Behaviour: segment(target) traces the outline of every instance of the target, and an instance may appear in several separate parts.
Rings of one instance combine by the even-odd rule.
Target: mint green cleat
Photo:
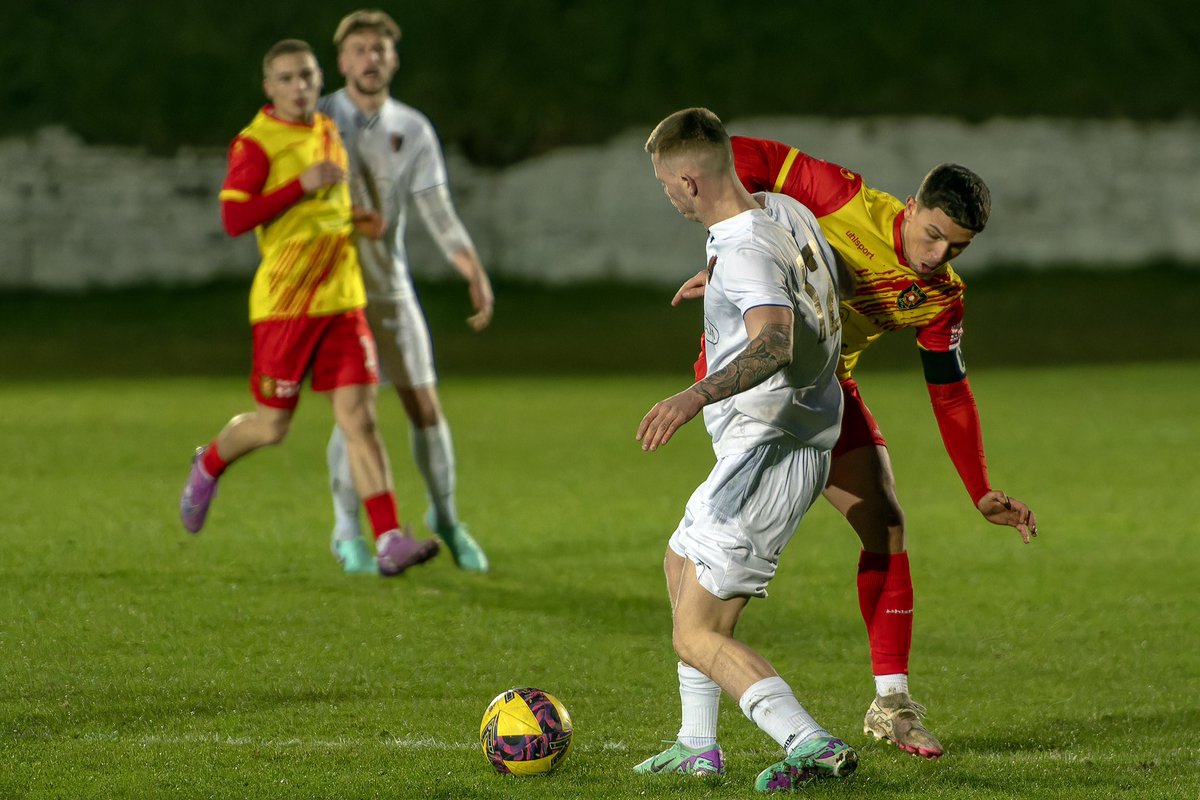
[[[425,518],[426,526],[432,530],[443,540],[450,550],[457,566],[465,571],[482,574],[489,572],[489,562],[485,553],[469,532],[464,524],[460,522],[444,527],[435,526],[434,512],[431,508]]]
[[[857,756],[853,748],[840,739],[829,737],[818,737],[800,745],[784,759],[762,771],[757,777],[755,787],[758,792],[789,791],[797,790],[814,780],[824,778],[846,778],[857,769]]]
[[[346,574],[379,574],[377,563],[366,541],[360,536],[353,539],[343,540],[335,540],[332,547],[335,556]]]
[[[698,776],[714,776],[724,774],[723,754],[720,748],[715,744],[710,747],[693,749],[676,741],[670,748],[636,765],[632,771],[641,774],[678,774]]]

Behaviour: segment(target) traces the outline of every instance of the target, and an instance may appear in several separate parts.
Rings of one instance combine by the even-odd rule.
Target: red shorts
[[[324,392],[344,386],[373,384],[378,382],[375,344],[363,311],[357,310],[326,316],[267,320],[253,324],[253,356],[251,390],[258,403],[275,408],[292,409],[298,404],[300,383],[310,371],[313,391]]]
[[[844,406],[840,436],[832,451],[832,458],[865,446],[871,445],[888,446],[873,416],[860,395],[856,381],[848,378],[841,382],[844,400]]]

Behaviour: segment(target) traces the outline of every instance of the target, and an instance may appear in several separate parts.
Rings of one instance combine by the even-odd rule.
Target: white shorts
[[[684,516],[669,541],[669,547],[677,554],[695,563],[699,584],[719,599],[747,596],[767,597],[767,585],[774,577],[780,554],[795,532],[803,516],[820,495],[829,473],[830,451],[794,445],[787,439],[758,446],[752,450],[719,459],[707,479],[697,488],[686,505]]]
[[[425,316],[414,291],[394,300],[370,300],[366,309],[366,315],[377,345],[381,381],[402,388],[413,388],[437,383],[431,340]]]

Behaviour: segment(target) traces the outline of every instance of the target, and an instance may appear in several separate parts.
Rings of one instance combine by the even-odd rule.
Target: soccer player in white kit
[[[657,126],[644,146],[667,196],[684,217],[707,227],[708,284],[704,301],[706,374],[689,388],[653,406],[636,431],[643,450],[652,451],[667,443],[676,430],[702,411],[718,463],[688,501],[683,518],[668,542],[664,566],[673,614],[673,636],[682,705],[682,726],[673,746],[634,767],[641,774],[722,774],[725,758],[717,742],[716,699],[723,688],[748,717],[785,749],[785,758],[763,770],[755,780],[758,791],[790,791],[814,779],[847,777],[857,767],[856,751],[815,722],[768,661],[732,635],[750,597],[765,597],[782,551],[825,484],[840,423],[843,396],[834,374],[840,346],[837,285],[833,254],[814,217],[799,202],[778,194],[749,195],[735,175],[730,140],[719,119],[708,109],[694,108],[673,113]]]
[[[404,237],[410,196],[432,236],[448,260],[466,280],[474,313],[466,322],[478,332],[491,322],[494,293],[473,245],[452,204],[439,140],[429,120],[421,113],[389,96],[389,84],[398,67],[399,26],[382,10],[358,10],[341,19],[334,36],[340,70],[346,81],[344,88],[321,99],[318,109],[334,119],[350,154],[350,181],[359,232],[356,238],[368,299],[367,316],[377,342],[382,377],[395,387],[411,423],[412,451],[427,488],[431,507],[425,521],[447,545],[460,569],[484,573],[490,568],[485,553],[457,517],[455,459],[450,431],[439,405],[429,330],[410,277]],[[346,572],[375,572],[375,565],[361,532],[343,433],[335,426],[327,451],[335,514],[332,550]]]

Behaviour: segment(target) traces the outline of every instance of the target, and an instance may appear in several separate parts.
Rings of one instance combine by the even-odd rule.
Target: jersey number
[[[814,306],[818,323],[818,342],[824,342],[831,334],[835,334],[841,329],[841,319],[838,309],[838,299],[836,289],[836,278],[831,267],[810,241],[803,248],[794,262],[803,282],[803,288]],[[807,281],[809,272],[815,272],[818,268],[822,268],[829,274],[829,289],[823,304],[815,287]]]

